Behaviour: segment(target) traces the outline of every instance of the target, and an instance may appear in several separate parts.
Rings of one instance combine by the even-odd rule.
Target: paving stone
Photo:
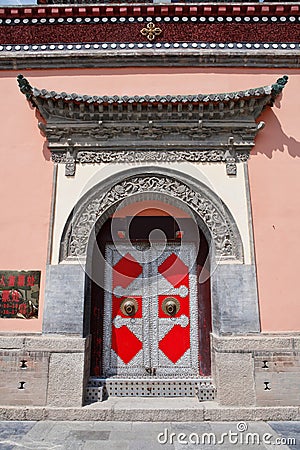
[[[276,449],[285,450],[300,450],[300,422],[247,422],[245,431],[239,431],[244,437],[246,433],[258,433],[261,438],[266,432],[272,436],[272,445],[265,444],[257,445],[256,442],[242,445],[231,443],[225,438],[222,444],[218,442],[222,433],[237,432],[238,422],[215,422],[205,423],[201,422],[163,423],[142,422],[136,423],[127,422],[123,423],[113,422],[94,422],[90,421],[80,422],[68,421],[64,422],[0,422],[0,450],[7,450],[122,450],[167,450],[196,449],[210,450],[214,448],[222,450],[244,450],[248,447],[252,450]],[[275,444],[275,439],[279,436],[296,438],[296,445]],[[203,433],[216,434],[216,444],[201,441]],[[200,439],[200,446],[190,442],[191,433],[198,435]],[[168,434],[165,443],[161,436],[158,442],[158,433],[165,433],[166,429]],[[170,433],[175,433],[175,437],[170,442]],[[180,439],[189,443],[180,443]]]
[[[122,441],[118,442],[119,441],[112,441],[114,442],[107,441],[95,442],[90,441],[84,444],[83,450],[131,450],[131,447],[129,447],[129,444]]]
[[[176,442],[174,448],[176,450],[188,449],[205,450],[212,449],[212,446],[206,446],[191,444],[186,444],[188,445],[181,444]],[[162,448],[164,448],[163,446]]]
[[[22,441],[30,441],[34,440],[41,439],[41,435],[42,436],[44,440],[45,438],[55,425],[55,422],[47,421],[41,421],[34,423],[34,424],[31,429],[27,432]]]
[[[93,426],[92,422],[72,422],[66,421],[68,422],[54,422],[54,425],[47,435],[47,439],[52,440],[50,439],[56,440],[61,438],[66,439],[72,432],[79,431],[92,431],[93,427]]]
[[[211,424],[208,422],[202,423],[204,422],[181,422],[177,423],[177,422],[171,424],[171,428],[172,432],[195,432],[199,434],[202,433],[211,431]]]
[[[85,444],[84,442],[80,441],[76,441],[67,442],[69,441],[65,442],[64,441],[62,448],[64,450],[81,450],[84,448]],[[48,449],[50,450],[57,450],[57,446],[53,446]],[[100,449],[101,447],[99,443],[101,441],[95,441],[93,442],[98,442],[98,448]]]
[[[121,422],[101,421],[96,421],[92,422],[92,429],[95,430],[110,430],[112,433],[116,431],[131,431],[132,429],[132,422]]]
[[[161,422],[149,423],[133,422],[132,425],[132,429],[134,433],[140,433],[147,431],[147,432],[152,431],[159,431],[157,432],[163,431],[164,428],[168,428],[170,429],[172,425],[171,422]]]
[[[53,427],[51,431],[48,434],[46,438],[47,443],[48,442],[59,443],[69,440],[68,439],[70,433],[70,429],[66,428],[58,427],[60,428],[54,427]]]
[[[173,450],[175,449],[174,445],[166,444],[162,445],[155,441],[156,440],[150,441],[146,441],[142,440],[141,441],[141,437],[139,437],[140,440],[136,440],[131,442],[130,445],[130,450]]]
[[[15,448],[20,448],[21,442],[24,435],[34,426],[35,422],[0,422],[0,450],[11,450]]]
[[[109,439],[116,441],[124,440],[129,441],[131,445],[134,440],[143,438],[143,440],[149,442],[154,441],[156,442],[158,434],[159,434],[161,430],[154,430],[148,429],[150,430],[144,429],[146,430],[138,432],[130,431],[116,431],[111,433],[111,438]]]
[[[74,447],[74,443],[71,444],[73,445],[62,443],[58,444],[58,443],[47,442],[43,441],[40,441],[36,440],[38,441],[22,442],[18,443],[17,445],[13,447],[13,450],[76,450],[74,449],[78,450],[82,447]],[[2,447],[0,447],[1,449],[2,450]]]
[[[71,432],[69,436],[76,439],[77,440],[85,442],[88,441],[107,441],[110,437],[111,432],[103,430],[99,431],[89,430],[76,430]]]
[[[269,422],[270,427],[281,437],[285,438],[286,439],[294,439],[296,440],[295,445],[291,443],[287,443],[288,447],[295,450],[300,450],[300,422],[292,421],[288,422],[284,421],[286,422]]]
[[[249,446],[241,445],[234,445],[232,444],[228,446],[224,445],[217,446],[211,445],[192,445],[194,444],[182,445],[176,442],[175,446],[175,450],[180,450],[184,449],[193,450],[211,450],[215,449],[224,450],[243,450],[247,449],[247,447],[252,450],[265,450],[265,447],[261,446],[255,446],[253,445]]]
[[[8,422],[10,421],[6,422],[0,422],[0,440],[2,440],[8,437],[17,436],[22,436],[26,434],[35,424],[35,422],[22,422],[16,421]]]

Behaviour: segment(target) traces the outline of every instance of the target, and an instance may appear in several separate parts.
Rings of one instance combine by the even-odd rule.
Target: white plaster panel
[[[244,167],[242,163],[237,164],[237,175],[234,177],[229,177],[226,173],[225,165],[216,163],[212,164],[186,163],[159,163],[158,166],[176,170],[189,175],[205,184],[219,196],[227,206],[235,220],[242,239],[244,251],[244,261],[246,265],[251,263],[249,216],[246,191],[246,182],[245,178]],[[94,186],[103,180],[108,179],[119,174],[116,180],[122,179],[122,172],[130,168],[137,167],[145,167],[145,173],[149,164],[145,163],[131,164],[108,164],[86,165],[77,165],[76,169],[76,173],[74,177],[65,177],[65,165],[59,164],[57,176],[57,182],[56,199],[53,230],[53,239],[51,263],[58,264],[60,243],[65,224],[73,208],[81,197]],[[156,164],[151,163],[150,168]]]

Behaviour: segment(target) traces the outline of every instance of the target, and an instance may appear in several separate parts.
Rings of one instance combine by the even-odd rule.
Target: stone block
[[[25,336],[15,336],[5,335],[1,335],[0,338],[0,349],[8,349],[13,350],[22,349],[24,348]]]
[[[46,419],[46,408],[42,407],[34,406],[27,406],[29,407],[25,407],[25,410],[26,420],[31,421],[42,421]]]
[[[254,367],[252,355],[247,353],[240,354],[238,353],[215,353],[216,375],[215,383],[217,390],[217,400],[221,405],[234,406],[250,406],[255,405],[254,376]]]
[[[45,295],[45,302],[43,318],[43,333],[70,334],[75,334],[83,336],[84,296],[85,276],[84,267],[80,264],[60,264],[58,265],[49,265],[47,268]]]
[[[52,406],[62,406],[67,407],[74,406],[74,407],[82,405],[83,397],[84,360],[85,361],[84,353],[52,353],[50,358],[49,369],[49,377],[48,388],[47,405]]]
[[[293,350],[293,334],[285,336],[280,336],[272,334],[261,334],[254,336],[244,335],[246,336],[217,336],[216,334],[212,334],[212,344],[214,349],[220,352],[224,352],[227,351],[231,352],[235,351],[242,352],[255,352],[266,351]]]
[[[260,329],[257,290],[256,272],[254,265],[235,264],[219,264],[211,276],[212,282],[212,298],[213,320],[213,332],[218,335],[227,334],[237,334],[258,333]]]
[[[16,407],[12,406],[10,407],[0,407],[0,419],[3,420],[23,421],[26,420],[26,412],[25,407]]]
[[[88,344],[89,346],[88,338],[83,338],[75,336],[69,336],[52,334],[54,335],[45,334],[47,335],[25,337],[24,346],[27,351],[45,351],[53,353],[53,352],[58,353],[70,351],[75,352],[83,352]]]
[[[204,415],[204,420],[207,421],[217,422],[226,421],[256,421],[279,420],[298,420],[300,417],[298,408],[294,407],[248,407],[250,408],[242,407],[220,407],[215,405],[210,407],[205,408]]]

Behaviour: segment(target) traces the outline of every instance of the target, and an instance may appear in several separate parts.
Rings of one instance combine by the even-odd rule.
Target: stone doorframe
[[[211,248],[211,260],[216,266],[211,275],[212,307],[212,326],[214,334],[220,335],[256,333],[260,331],[255,264],[243,264],[243,246],[237,226],[228,208],[214,192],[201,182],[181,172],[171,169],[154,166],[148,167],[145,174],[145,167],[137,167],[126,170],[111,178],[96,185],[81,198],[67,221],[61,241],[61,260],[59,265],[49,265],[46,283],[45,303],[43,327],[43,333],[74,334],[84,336],[89,335],[89,305],[84,301],[88,296],[85,272],[89,270],[86,259],[91,234],[97,221],[101,225],[113,212],[121,200],[145,193],[175,198],[177,202],[189,206],[194,213],[198,224],[204,233]],[[71,313],[66,315],[65,310]]]

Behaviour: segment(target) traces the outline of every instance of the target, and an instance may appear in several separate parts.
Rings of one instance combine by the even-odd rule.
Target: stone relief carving
[[[65,175],[68,176],[75,176],[76,162],[73,155],[68,152],[67,152],[65,160]]]
[[[203,193],[197,192],[184,183],[171,177],[155,175],[156,176],[136,176],[125,180],[115,185],[110,189],[100,194],[97,190],[86,199],[83,205],[81,205],[75,210],[72,218],[67,225],[62,242],[62,250],[61,259],[65,260],[69,257],[85,257],[87,249],[90,233],[98,218],[121,200],[132,195],[149,192],[166,194],[182,201],[197,213],[209,229],[214,246],[216,257],[223,259],[242,260],[242,246],[238,232],[233,225],[229,215],[220,200],[215,202]]]
[[[241,162],[245,162],[249,157],[249,151],[237,151],[228,159],[224,150],[190,151],[158,151],[153,150],[143,151],[136,151],[132,150],[124,151],[102,150],[104,151],[78,151],[76,157],[72,157],[65,152],[52,152],[52,158],[53,162],[66,164],[66,176],[71,176],[75,174],[75,167],[76,163],[86,164],[93,163],[109,163],[152,162],[178,162],[183,161],[209,163],[226,162],[227,175],[236,175],[236,163]]]
[[[40,123],[40,127],[47,136],[50,142],[66,142],[71,135],[75,140],[82,141],[105,141],[120,138],[124,139],[129,138],[133,138],[157,140],[163,139],[166,134],[172,139],[177,139],[177,137],[201,140],[207,139],[212,136],[212,132],[206,129],[202,129],[202,123],[193,124],[184,122],[175,124],[170,123],[168,126],[163,126],[158,123],[148,123],[152,121],[141,121],[139,126],[135,125],[134,121],[138,121],[137,117],[133,117],[133,123],[128,123],[124,125],[101,124],[91,127],[66,127],[62,128],[58,126],[46,126]],[[219,128],[216,133],[227,131]]]

